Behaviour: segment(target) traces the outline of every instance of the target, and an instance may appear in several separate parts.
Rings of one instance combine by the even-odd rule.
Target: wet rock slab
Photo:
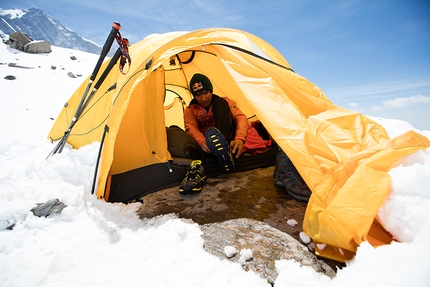
[[[204,249],[208,252],[222,259],[227,260],[241,264],[246,271],[251,270],[255,272],[272,284],[274,284],[278,274],[276,269],[275,262],[282,259],[298,261],[302,266],[307,266],[311,267],[316,271],[324,274],[332,278],[335,277],[335,271],[325,262],[320,260],[301,243],[289,235],[263,222],[250,219],[234,219],[218,223],[206,224],[201,226],[201,230],[203,231]],[[238,252],[226,252],[225,248],[230,248],[226,250],[235,250]],[[252,257],[243,255],[251,252]],[[244,249],[246,253],[241,253]]]
[[[182,218],[190,219],[202,226],[201,228],[210,232],[214,228],[223,226],[217,224],[227,224],[230,228],[224,228],[224,233],[231,235],[230,231],[238,233],[237,237],[246,237],[241,228],[236,228],[225,222],[233,219],[250,220],[257,226],[264,223],[274,228],[284,235],[292,238],[306,249],[306,245],[299,242],[302,229],[302,224],[307,204],[306,202],[300,202],[290,197],[285,191],[274,184],[273,175],[274,166],[265,168],[255,169],[243,172],[231,173],[208,179],[200,193],[194,194],[179,194],[179,186],[162,190],[143,197],[144,203],[138,211],[140,218],[151,218],[158,215],[173,213]],[[320,258],[335,270],[339,267],[343,267],[343,264],[326,259]],[[210,236],[204,234],[205,246],[213,246]],[[273,273],[261,273],[269,279],[274,277]],[[294,225],[288,224],[287,220],[293,220],[298,223]],[[270,251],[271,244],[266,244],[267,249],[265,253]],[[315,268],[322,270],[319,266],[323,263],[318,263]],[[224,243],[220,243],[219,248],[224,248]],[[273,243],[272,247],[276,249],[277,244]],[[249,236],[257,236],[250,232]],[[304,252],[300,252],[297,256],[301,256]],[[292,252],[287,250],[284,252]],[[272,236],[274,231],[271,231]]]
[[[273,167],[269,167],[237,173],[227,174],[208,179],[200,193],[194,194],[179,194],[179,186],[162,190],[143,197],[144,202],[138,213],[143,218],[151,218],[158,215],[173,213],[177,214],[182,218],[188,218],[199,224],[203,224],[226,221],[230,219],[247,218],[262,221],[287,233],[298,239],[307,203],[294,200],[282,189],[275,185],[273,179]],[[287,224],[288,219],[294,219],[298,223],[295,227]]]

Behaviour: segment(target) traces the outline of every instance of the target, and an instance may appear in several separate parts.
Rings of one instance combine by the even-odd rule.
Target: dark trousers
[[[214,100],[212,105],[212,109],[214,117],[215,123],[216,128],[224,135],[228,142],[230,142],[234,139],[235,135],[235,125],[231,114],[230,109],[226,100],[220,97]]]
[[[214,99],[212,105],[212,109],[214,117],[215,122],[215,126],[224,136],[229,143],[234,139],[235,135],[235,125],[227,101],[221,97]],[[217,162],[217,158],[211,153],[207,153],[202,150],[203,158],[203,162],[208,163]]]

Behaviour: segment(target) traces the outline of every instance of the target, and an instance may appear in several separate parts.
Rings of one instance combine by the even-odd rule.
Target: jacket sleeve
[[[203,142],[205,139],[204,134],[199,130],[197,118],[193,112],[192,108],[188,107],[187,107],[184,112],[184,124],[186,133],[188,134],[201,146]]]
[[[239,109],[234,101],[226,97],[225,98],[225,99],[228,103],[234,122],[235,120],[236,130],[235,139],[239,139],[244,141],[245,143],[248,132],[248,120],[245,114]]]

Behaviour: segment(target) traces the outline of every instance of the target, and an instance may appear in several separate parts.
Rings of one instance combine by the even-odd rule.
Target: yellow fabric
[[[332,167],[324,176],[313,192],[307,208],[303,227],[305,232],[311,235],[316,242],[325,243],[350,251],[355,252],[360,243],[367,240],[375,246],[390,243],[393,238],[374,221],[379,209],[384,202],[390,190],[390,177],[387,172],[403,157],[415,152],[420,149],[424,149],[430,146],[430,141],[425,137],[412,131],[390,140],[384,141],[353,156]],[[334,251],[319,250],[319,255],[342,261],[347,259],[338,250]],[[331,228],[334,226],[342,228]]]
[[[389,192],[390,177],[387,173],[399,159],[417,150],[430,146],[429,140],[412,132],[390,140],[383,127],[361,114],[335,106],[318,87],[305,78],[294,72],[282,55],[268,43],[246,32],[230,29],[204,29],[188,33],[182,32],[153,35],[130,46],[132,64],[127,75],[123,75],[114,68],[95,95],[84,115],[77,122],[68,141],[75,149],[101,139],[105,124],[109,127],[102,150],[96,194],[98,198],[108,200],[108,196],[105,192],[108,177],[144,166],[164,162],[170,158],[167,148],[165,127],[171,125],[183,126],[183,106],[188,104],[191,99],[187,84],[194,73],[203,73],[211,79],[216,94],[228,97],[237,102],[243,112],[252,120],[260,119],[274,139],[287,154],[313,192],[304,219],[304,231],[318,243],[325,243],[327,247],[316,251],[319,255],[342,261],[352,257],[358,245],[365,239],[375,246],[390,242],[391,237],[377,221],[376,214]],[[47,137],[55,140],[61,138],[67,128],[87,85],[88,78],[69,99],[68,106],[64,107]],[[228,46],[239,47],[242,51],[234,50]],[[116,89],[108,90],[116,82]],[[104,71],[107,61],[100,70]],[[243,49],[254,54],[244,53]]]
[[[393,238],[378,224],[376,216],[380,207],[384,202],[390,190],[390,177],[387,172],[403,157],[415,152],[420,149],[424,149],[430,146],[430,141],[425,137],[412,131],[406,133],[391,140],[384,141],[353,156],[332,167],[323,177],[319,184],[315,187],[307,208],[304,220],[304,230],[307,234],[311,234],[313,239],[318,243],[325,243],[342,249],[330,248],[318,250],[319,255],[341,261],[347,260],[349,256],[344,256],[345,250],[355,252],[359,244],[364,241],[368,241],[375,246],[390,243]]]

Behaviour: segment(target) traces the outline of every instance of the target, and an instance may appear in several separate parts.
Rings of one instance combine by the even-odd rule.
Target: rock
[[[10,33],[8,42],[10,46],[10,47],[24,52],[31,53],[50,53],[51,51],[51,47],[50,43],[42,40],[40,41],[36,41],[26,34],[21,32],[15,32],[11,34]]]
[[[31,210],[35,216],[42,217],[47,217],[51,215],[52,214],[56,214],[61,213],[62,210],[67,206],[61,202],[57,199],[52,199],[44,203],[38,203],[36,207],[32,208]]]
[[[231,246],[225,246],[224,249],[224,253],[226,257],[230,259],[230,258],[234,257],[237,253],[238,250],[235,247]]]
[[[14,223],[10,225],[5,229],[8,230],[13,230],[14,226],[15,228],[16,223]]]
[[[77,78],[77,77],[74,73],[70,72],[68,72],[67,75],[72,78]]]
[[[30,66],[18,65],[20,64],[13,63],[9,63],[8,66],[11,67],[17,68],[28,69],[34,69],[34,67]]]
[[[20,32],[14,32],[9,35],[9,42],[11,47],[22,51],[23,50],[23,46],[35,40],[30,37],[30,36],[24,33]]]
[[[24,46],[24,50],[22,51],[29,53],[33,53],[37,54],[42,53],[48,53],[52,52],[50,43],[45,41],[32,41]]]
[[[83,76],[80,74],[76,74],[72,72],[68,72],[67,75],[72,78],[75,78]]]
[[[4,79],[11,80],[15,80],[16,78],[16,77],[12,75],[8,75],[4,77]]]
[[[282,259],[289,260],[294,260],[305,266],[310,266],[317,272],[323,273],[331,278],[335,278],[335,271],[326,263],[319,259],[302,244],[291,236],[263,222],[251,219],[243,218],[239,218],[217,223],[205,224],[201,226],[204,242],[204,249],[208,252],[224,260],[227,260],[241,264],[245,271],[251,270],[255,272],[272,284],[274,283],[278,274],[275,266],[275,262]],[[241,251],[238,255],[237,251],[230,259],[226,255],[226,246]]]

